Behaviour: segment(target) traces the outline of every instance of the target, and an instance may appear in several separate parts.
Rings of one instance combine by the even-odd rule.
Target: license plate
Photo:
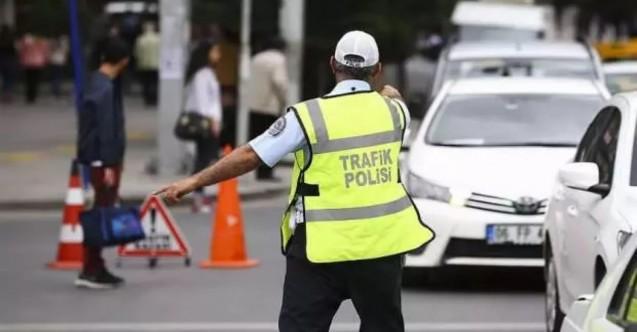
[[[543,241],[542,230],[543,228],[541,224],[537,225],[519,224],[521,225],[488,225],[486,231],[486,236],[487,244],[492,245],[504,244],[523,245],[540,245]]]

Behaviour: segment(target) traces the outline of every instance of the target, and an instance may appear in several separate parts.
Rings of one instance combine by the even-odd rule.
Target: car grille
[[[547,199],[539,200],[529,197],[523,197],[515,201],[515,200],[477,193],[472,193],[465,203],[466,207],[495,212],[524,215],[538,215],[545,214],[548,201]]]
[[[490,258],[542,258],[542,245],[512,245],[508,244],[500,245],[488,245],[485,240],[463,239],[451,239],[447,247],[445,254],[446,258],[461,257]]]

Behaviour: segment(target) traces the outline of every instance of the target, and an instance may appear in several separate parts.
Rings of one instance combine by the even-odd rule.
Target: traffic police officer
[[[400,290],[402,266],[402,254],[425,244],[433,238],[433,232],[423,224],[417,211],[400,180],[398,159],[403,137],[409,122],[409,114],[397,91],[386,85],[378,94],[371,86],[381,72],[378,49],[373,36],[361,31],[350,31],[341,38],[329,63],[338,83],[329,95],[299,103],[288,108],[287,114],[279,119],[264,133],[200,173],[172,184],[156,192],[172,203],[195,189],[241,175],[256,168],[262,163],[273,166],[287,154],[294,151],[295,160],[288,203],[281,225],[282,250],[286,255],[286,274],[278,329],[283,332],[299,332],[328,331],[333,317],[342,301],[350,298],[361,320],[360,331],[394,332],[404,330]]]

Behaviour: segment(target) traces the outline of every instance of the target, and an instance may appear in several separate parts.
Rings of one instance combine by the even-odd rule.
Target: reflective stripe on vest
[[[332,152],[356,148],[383,144],[401,141],[402,137],[401,121],[399,112],[394,105],[389,99],[385,99],[386,104],[391,111],[393,126],[393,130],[361,136],[347,138],[335,139],[329,140],[326,125],[321,113],[320,107],[317,98],[306,102],[309,114],[313,123],[318,142],[312,145],[312,152],[315,154]]]
[[[307,258],[313,262],[333,262],[370,259],[403,253],[421,246],[433,238],[433,232],[422,223],[415,207],[400,182],[398,161],[404,125],[403,116],[397,104],[375,92],[368,92],[328,98],[314,99],[295,105],[293,109],[301,125],[310,148],[308,156],[302,149],[295,154],[294,177],[289,196],[289,207],[298,198],[303,205],[306,249]],[[289,226],[290,210],[286,210],[281,224],[282,246],[284,251],[293,232]],[[306,188],[317,188],[310,192]]]
[[[358,219],[369,219],[383,216],[399,212],[412,206],[412,204],[409,198],[406,196],[388,203],[365,207],[353,208],[331,209],[319,209],[306,211],[306,222],[340,220],[349,220],[354,221]]]

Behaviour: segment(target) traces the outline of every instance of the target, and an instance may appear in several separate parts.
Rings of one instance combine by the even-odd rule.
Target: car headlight
[[[407,179],[407,188],[410,194],[415,197],[429,199],[447,203],[457,206],[464,206],[471,193],[467,191],[451,188],[436,184],[421,178],[410,172],[409,171]]]
[[[632,233],[626,231],[620,230],[617,235],[617,242],[619,251],[621,252],[621,251],[628,241],[632,235]]]

